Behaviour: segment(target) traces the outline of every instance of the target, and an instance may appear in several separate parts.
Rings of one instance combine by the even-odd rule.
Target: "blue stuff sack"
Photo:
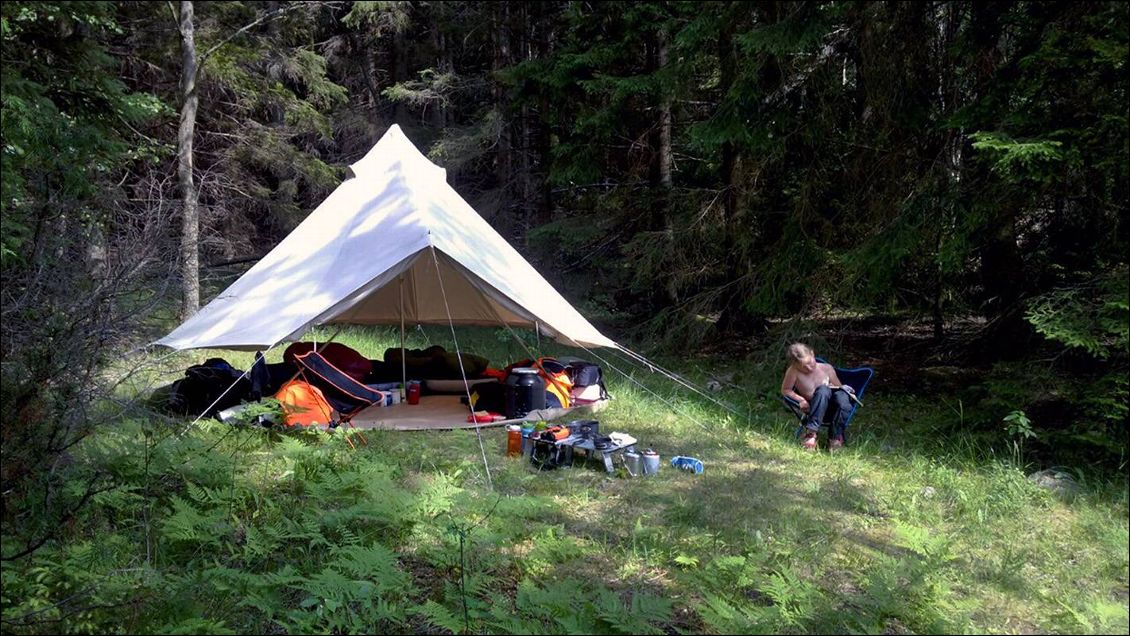
[[[683,456],[677,456],[672,458],[670,462],[672,467],[697,474],[702,474],[704,470],[704,465],[702,461],[696,458]]]

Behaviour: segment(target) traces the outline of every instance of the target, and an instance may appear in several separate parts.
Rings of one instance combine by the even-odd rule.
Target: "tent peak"
[[[367,178],[377,174],[396,163],[400,163],[401,171],[408,174],[416,173],[431,179],[438,178],[446,182],[446,170],[434,163],[415,146],[398,124],[393,124],[361,159],[349,165],[355,178]]]

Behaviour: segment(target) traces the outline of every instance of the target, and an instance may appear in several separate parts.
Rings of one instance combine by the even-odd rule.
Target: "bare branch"
[[[5,561],[15,560],[28,555],[36,551],[48,541],[55,537],[56,531],[72,518],[85,504],[93,496],[116,487],[113,483],[100,488],[94,488],[102,474],[96,474],[89,483],[86,491],[78,503],[74,506],[55,523],[52,530],[47,532],[37,540],[31,541],[25,545],[25,548],[11,555],[0,556],[0,560]]]
[[[176,10],[173,6],[171,0],[167,0],[167,5],[169,8],[173,21],[176,26],[178,33],[184,35],[180,28],[178,12]]]
[[[301,2],[291,4],[271,12],[266,13],[250,23],[244,26],[220,42],[210,48],[203,54],[199,58],[198,72],[203,66],[206,60],[220,48],[239,36],[258,25],[267,21],[277,18],[294,9],[300,8],[306,4]]]

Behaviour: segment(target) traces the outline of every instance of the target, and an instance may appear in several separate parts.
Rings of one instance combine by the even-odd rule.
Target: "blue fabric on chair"
[[[874,370],[868,367],[854,368],[844,368],[834,367],[837,375],[843,384],[854,388],[857,399],[862,400],[866,387],[874,375]],[[799,438],[803,433],[805,428],[804,423],[805,413],[800,410],[799,403],[786,396],[781,395],[781,400],[798,419],[801,423],[795,435]],[[860,405],[852,400],[852,409],[844,419],[845,437],[847,428]],[[816,360],[821,363],[828,363],[823,358],[817,357]],[[821,423],[822,427],[827,424]]]

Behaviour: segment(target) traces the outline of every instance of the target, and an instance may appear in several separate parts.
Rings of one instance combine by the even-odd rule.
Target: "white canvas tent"
[[[678,376],[604,336],[583,317],[446,182],[445,170],[427,160],[395,124],[362,159],[351,165],[353,176],[344,182],[271,252],[197,313],[155,344],[178,350],[207,348],[261,351],[302,337],[311,327],[328,324],[401,325],[416,324],[501,326],[533,328],[563,344],[583,348],[608,368],[622,372],[591,349],[606,347],[714,401]],[[385,428],[450,428],[468,412],[455,396],[447,396],[432,412],[403,404],[389,408],[372,407],[352,419]],[[626,378],[654,396],[653,392],[625,373]]]
[[[285,342],[298,340],[312,327],[325,324],[398,325],[415,324],[500,326],[533,328],[563,344],[584,348],[611,347],[630,353],[594,328],[446,182],[446,172],[423,156],[395,124],[362,159],[351,165],[352,175],[265,257],[193,316],[155,344],[179,350],[196,349],[266,350]],[[352,419],[360,426],[411,430],[461,427],[469,409],[454,396],[438,396],[425,407],[369,408]],[[557,417],[556,410],[529,414],[541,418]]]
[[[438,324],[531,327],[563,344],[584,347],[620,347],[592,326],[446,182],[446,172],[423,156],[395,124],[364,157],[351,166],[354,176],[344,182],[271,252],[201,310],[155,344],[179,350],[201,348],[260,350],[300,338],[312,326],[336,323],[369,325]]]

